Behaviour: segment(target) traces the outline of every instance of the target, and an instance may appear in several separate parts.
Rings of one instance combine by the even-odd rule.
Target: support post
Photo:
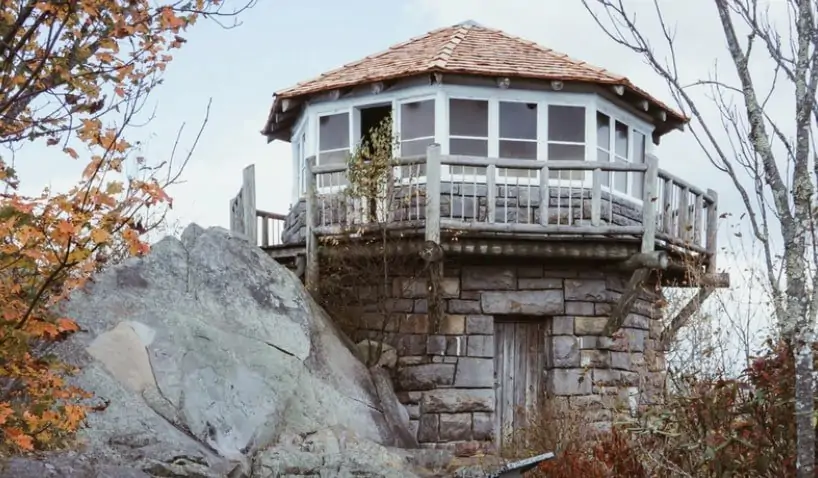
[[[258,245],[256,207],[255,180],[255,169],[253,164],[244,169],[243,174],[242,196],[243,208],[244,232],[253,245]]]
[[[601,226],[601,194],[602,170],[599,168],[595,168],[592,173],[591,207],[591,226]]]
[[[440,213],[441,168],[440,145],[435,143],[427,147],[427,169],[426,202],[425,236],[426,242],[425,252],[422,256],[426,262],[428,272],[427,283],[428,296],[427,301],[428,310],[433,333],[437,333],[443,316],[442,294],[440,289],[443,273],[443,261],[441,244]]]
[[[658,159],[652,155],[648,155],[646,159],[647,167],[644,177],[643,190],[642,221],[643,231],[641,245],[641,254],[649,256],[654,252],[656,231],[656,215],[655,202],[657,198],[656,190],[658,178]],[[652,268],[648,267],[640,267],[633,271],[624,291],[612,310],[603,333],[608,337],[621,328],[628,313],[642,290],[650,275]],[[662,260],[657,262],[662,265]]]
[[[306,199],[306,212],[305,216],[306,228],[306,259],[305,282],[307,290],[316,295],[318,291],[319,271],[319,264],[317,236],[315,235],[316,217],[316,178],[313,170],[315,163],[315,156],[306,159],[306,171],[305,186],[307,198]]]
[[[714,274],[716,271],[716,259],[718,247],[717,243],[718,221],[718,193],[714,190],[708,188],[707,195],[712,199],[712,203],[708,204],[707,213],[706,235],[705,244],[708,256],[707,271],[708,274]]]

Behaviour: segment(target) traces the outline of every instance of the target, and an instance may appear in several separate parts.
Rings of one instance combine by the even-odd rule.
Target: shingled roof
[[[340,67],[276,93],[270,117],[262,133],[269,136],[282,129],[275,116],[281,112],[281,100],[300,98],[336,89],[433,73],[553,80],[620,86],[641,99],[666,112],[669,120],[684,124],[688,119],[631,83],[629,79],[524,39],[470,21],[431,31],[423,35],[392,46],[386,50]]]

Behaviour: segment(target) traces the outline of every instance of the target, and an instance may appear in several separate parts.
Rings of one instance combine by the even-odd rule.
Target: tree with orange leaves
[[[252,5],[253,0],[246,0],[236,9],[224,12],[221,0],[4,0],[0,18],[0,144],[11,150],[23,141],[39,141],[74,160],[82,159],[88,162],[78,183],[68,192],[45,191],[35,198],[19,194],[19,179],[8,159],[0,152],[0,313],[0,455],[64,446],[88,414],[88,393],[69,385],[65,379],[72,369],[47,354],[52,345],[80,329],[73,319],[52,314],[53,306],[113,258],[146,253],[145,234],[163,221],[165,212],[172,203],[165,189],[176,182],[190,155],[174,166],[172,158],[155,166],[137,154],[136,148],[125,138],[128,128],[160,81],[173,51],[185,44],[184,33],[202,17],[232,17]],[[139,175],[126,174],[124,164],[135,161]]]

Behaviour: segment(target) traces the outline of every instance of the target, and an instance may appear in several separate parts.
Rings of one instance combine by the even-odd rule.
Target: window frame
[[[596,111],[609,117],[609,137],[610,151],[608,151],[608,162],[613,157],[620,157],[615,150],[615,140],[616,136],[615,125],[617,121],[625,125],[628,129],[628,148],[626,161],[633,164],[635,159],[634,139],[636,133],[642,134],[644,138],[644,160],[647,161],[647,157],[651,152],[649,141],[652,135],[653,127],[645,127],[646,123],[602,98],[598,98]],[[618,198],[635,205],[641,205],[643,202],[644,186],[642,187],[639,196],[635,195],[633,190],[634,178],[640,178],[644,182],[644,173],[631,173],[627,175],[627,192],[623,192],[615,187],[615,173],[610,173],[611,183],[608,185],[602,184],[602,190]],[[596,151],[600,150],[596,135],[596,116],[595,114],[594,129],[595,133]]]
[[[432,135],[409,139],[408,141],[431,139],[433,143],[437,142],[438,120],[438,95],[432,91],[431,93],[399,98],[393,101],[393,131],[397,131],[397,144],[394,150],[396,158],[401,158],[403,153],[402,151],[403,141],[402,134],[403,116],[402,107],[404,104],[417,103],[427,101],[432,101],[433,109],[434,124],[432,130]],[[395,176],[401,184],[408,184],[412,179],[403,175],[403,171],[401,167],[395,167]],[[426,171],[424,166],[422,174],[415,178],[414,184],[426,184]]]
[[[496,157],[496,143],[492,149],[492,133],[496,134],[499,127],[492,127],[497,125],[496,99],[485,95],[463,93],[465,94],[445,94],[445,104],[446,118],[444,130],[445,132],[446,154],[450,154],[451,146],[451,139],[482,140],[486,140],[487,157]],[[451,135],[451,100],[478,101],[486,102],[487,106],[487,137],[455,135]],[[444,165],[441,169],[441,180],[446,181],[466,181],[467,177],[471,178],[472,182],[481,183],[487,183],[487,178],[486,174],[465,174],[465,168],[478,169],[474,167],[460,167],[464,169],[463,173],[453,173],[451,165]],[[495,121],[491,121],[494,116]]]

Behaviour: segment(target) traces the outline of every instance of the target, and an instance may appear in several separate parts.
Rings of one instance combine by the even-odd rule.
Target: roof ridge
[[[392,45],[381,51],[371,54],[352,62],[345,64],[324,72],[317,76],[298,82],[285,90],[289,90],[305,84],[314,82],[323,78],[350,67],[352,67],[387,54],[397,49],[412,43],[429,37],[435,34],[446,30],[453,27],[443,27],[431,30],[423,34],[413,37],[401,42]]]
[[[448,41],[443,44],[432,58],[430,62],[430,67],[437,68],[445,68],[452,57],[455,49],[463,41],[471,26],[467,25],[458,24],[444,28],[453,30],[452,34]]]

